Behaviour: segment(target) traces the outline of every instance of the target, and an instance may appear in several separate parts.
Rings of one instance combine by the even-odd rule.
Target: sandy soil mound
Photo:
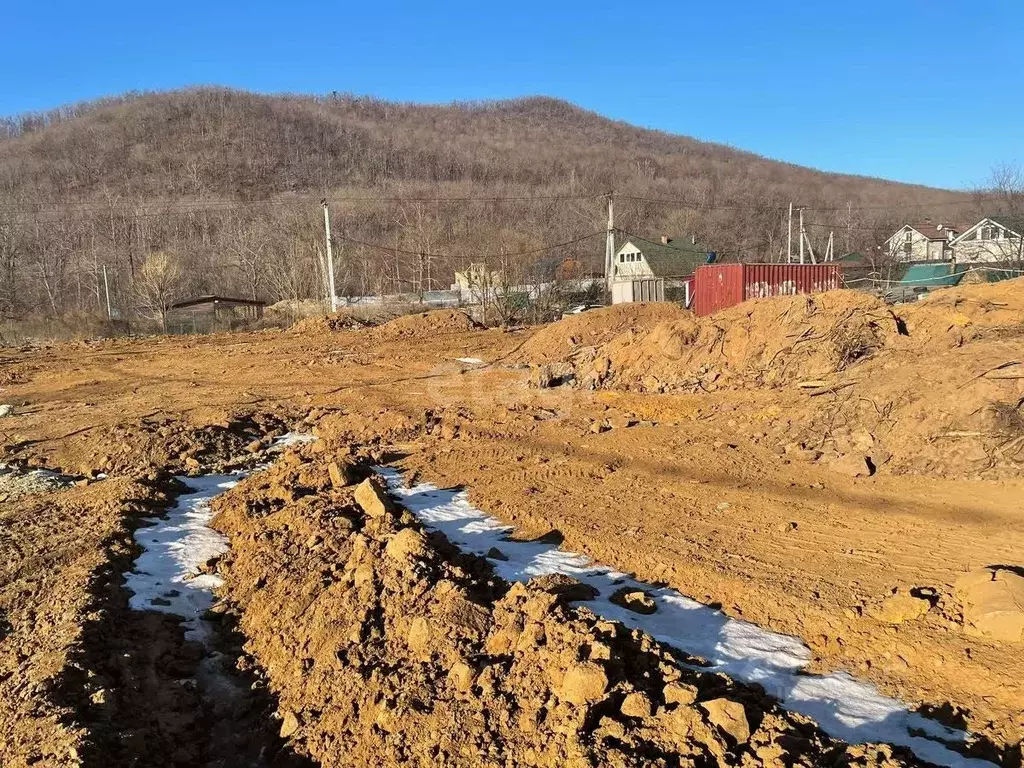
[[[514,358],[517,361],[541,364],[565,360],[576,353],[608,342],[623,332],[632,331],[641,332],[649,330],[659,323],[688,317],[689,313],[674,304],[662,302],[647,304],[621,304],[582,313],[545,326],[530,338]]]
[[[660,325],[645,334],[625,333],[595,352],[591,373],[577,378],[629,388],[641,388],[648,391],[712,390],[725,386],[777,386],[833,375],[870,356],[899,334],[897,319],[885,305],[870,296],[852,291],[838,291],[810,296],[780,297],[750,301],[705,318],[688,317]]]
[[[395,318],[373,330],[371,334],[375,341],[391,341],[403,339],[427,338],[445,334],[459,333],[479,329],[483,327],[461,310],[443,309]]]
[[[372,324],[367,321],[363,320],[346,311],[330,314],[305,318],[295,323],[289,330],[294,333],[307,335],[327,333],[348,330],[359,330]]]
[[[997,283],[971,285],[935,291],[919,302],[898,308],[898,313],[905,321],[912,340],[919,345],[942,347],[955,347],[984,338],[1010,338],[1024,335],[1024,277]]]
[[[219,500],[216,524],[232,537],[232,550],[221,563],[230,599],[241,611],[240,625],[280,702],[281,732],[297,750],[328,766],[487,765],[578,766],[737,765],[772,764],[893,766],[914,763],[887,747],[848,747],[825,736],[806,720],[782,711],[760,691],[679,665],[684,659],[644,635],[564,603],[567,584],[542,582],[509,586],[494,577],[485,561],[460,555],[441,537],[425,534],[410,513],[394,508],[372,482],[346,487],[353,472],[348,451],[330,452],[323,444],[289,454],[271,470],[255,475]]]

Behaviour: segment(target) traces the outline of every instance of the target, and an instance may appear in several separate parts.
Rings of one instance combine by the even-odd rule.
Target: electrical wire
[[[600,230],[565,242],[550,244],[524,251],[504,253],[479,254],[475,258],[485,261],[492,258],[508,258],[531,255],[573,245],[606,233],[606,230]],[[404,249],[399,247],[367,242],[332,233],[332,239],[339,240],[389,253],[418,256],[441,259],[454,258],[449,254],[444,254]]]

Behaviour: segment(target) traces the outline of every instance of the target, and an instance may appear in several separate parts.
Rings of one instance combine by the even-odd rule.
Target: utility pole
[[[799,263],[804,265],[805,261],[804,252],[805,231],[803,217],[804,208],[800,206],[799,211]]]
[[[335,289],[334,272],[329,211],[326,198],[321,201],[324,215],[328,284],[330,312],[337,312],[337,298]]]
[[[613,193],[609,193],[607,199],[607,211],[608,217],[606,239],[605,270],[606,289],[611,290],[612,275],[614,268],[614,220]]]
[[[792,263],[792,221],[793,205],[790,201],[789,206],[787,232],[787,263]]]
[[[105,294],[106,298],[106,304],[108,319],[112,319],[112,314],[110,296],[109,286],[106,267],[104,264],[102,270]]]

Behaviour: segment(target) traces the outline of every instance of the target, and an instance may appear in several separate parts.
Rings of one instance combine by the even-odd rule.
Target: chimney
[[[661,243],[665,245],[669,244],[671,242],[671,238],[670,237],[666,235],[662,235],[661,238]]]

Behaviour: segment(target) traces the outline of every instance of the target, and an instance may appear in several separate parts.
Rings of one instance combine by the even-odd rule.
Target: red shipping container
[[[702,266],[695,271],[693,309],[697,315],[706,315],[736,305],[748,299],[774,296],[806,294],[838,289],[843,287],[841,265],[833,263],[821,264],[753,264],[733,263]]]

